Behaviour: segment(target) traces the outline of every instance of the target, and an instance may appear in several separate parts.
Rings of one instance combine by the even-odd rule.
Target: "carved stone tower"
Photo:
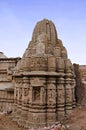
[[[46,19],[42,20],[43,21],[38,22],[33,32],[32,39],[32,40],[26,50],[22,58],[18,63],[16,67],[15,72],[13,76],[14,86],[15,86],[15,90],[14,94],[15,102],[14,107],[15,105],[14,114],[14,119],[18,121],[19,124],[33,126],[37,126],[42,125],[51,124],[55,122],[61,118],[66,114],[70,113],[73,108],[75,105],[74,87],[75,87],[74,73],[72,64],[70,60],[67,56],[67,52],[65,48],[62,43],[62,41],[58,39],[56,30],[55,26],[52,21],[50,21]]]

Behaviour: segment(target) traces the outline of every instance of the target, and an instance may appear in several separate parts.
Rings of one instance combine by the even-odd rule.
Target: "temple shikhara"
[[[69,58],[68,57],[66,48],[63,45],[62,41],[58,38],[57,33],[55,26],[53,22],[46,19],[43,20],[38,22],[35,27],[32,35],[32,39],[30,42],[21,59],[19,58],[10,59],[5,57],[3,58],[0,57],[0,67],[3,61],[5,63],[9,62],[9,66],[7,68],[8,71],[5,71],[5,65],[4,68],[0,68],[0,86],[6,82],[6,84],[9,82],[11,86],[7,85],[9,86],[3,90],[0,90],[0,93],[6,93],[7,93],[8,97],[10,94],[9,100],[5,99],[4,95],[2,96],[0,95],[0,105],[4,98],[4,105],[6,101],[8,105],[11,97],[12,98],[12,102],[10,106],[10,110],[11,108],[13,112],[13,120],[17,121],[19,125],[28,126],[40,126],[38,125],[44,126],[47,124],[51,124],[57,121],[65,116],[65,115],[70,113],[75,106],[76,101],[75,98],[75,75],[73,66]],[[7,76],[5,77],[9,79],[9,81],[6,78],[5,81],[4,80],[3,82],[4,78],[1,79],[2,74]],[[9,104],[7,107],[8,108]]]

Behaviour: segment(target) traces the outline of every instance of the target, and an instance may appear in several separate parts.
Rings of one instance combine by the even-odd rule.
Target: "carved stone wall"
[[[13,110],[14,97],[14,93],[13,90],[8,91],[6,90],[0,90],[0,112],[6,112],[12,110]]]
[[[29,44],[22,58],[18,63],[16,67],[15,72],[13,75],[13,81],[15,89],[14,92],[14,111],[13,116],[15,121],[16,120],[20,125],[25,126],[36,126],[50,124],[64,117],[66,113],[67,114],[70,113],[75,106],[75,77],[73,67],[71,61],[67,57],[67,52],[65,48],[62,43],[62,41],[58,39],[57,34],[55,27],[55,26],[52,21],[50,21],[45,19],[39,22],[38,22],[33,32],[32,40]]]
[[[14,90],[12,80],[12,75],[14,71],[14,69],[19,59],[20,58],[8,58],[2,53],[4,52],[0,52],[0,111],[3,112],[3,111],[6,112],[13,109],[14,97]]]
[[[72,64],[74,65],[74,69],[76,76],[75,78],[76,80],[75,92],[76,100],[77,103],[81,104],[85,98],[85,94],[86,96],[85,92],[85,88],[86,84],[85,86],[86,83],[85,78],[86,76],[84,75],[86,72],[86,66],[77,64]]]

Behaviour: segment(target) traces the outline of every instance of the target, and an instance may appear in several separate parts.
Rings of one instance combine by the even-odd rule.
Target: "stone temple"
[[[63,45],[61,40],[59,38],[58,40],[57,32],[55,26],[53,22],[46,19],[44,19],[36,24],[35,28],[33,32],[32,39],[29,44],[23,56],[19,61],[16,66],[13,74],[13,78],[14,94],[14,102],[13,119],[15,120],[21,125],[28,126],[26,125],[33,126],[39,126],[39,125],[43,126],[47,124],[52,124],[52,123],[57,121],[62,118],[67,114],[70,113],[75,106],[75,91],[74,93],[75,87],[75,77],[72,63],[71,62],[68,58],[66,49]]]

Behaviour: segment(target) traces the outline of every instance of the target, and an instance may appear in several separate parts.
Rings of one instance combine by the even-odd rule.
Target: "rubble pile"
[[[65,125],[60,122],[57,122],[52,125],[49,125],[44,127],[34,128],[32,127],[31,129],[30,126],[28,130],[70,130],[69,127],[69,125]]]

